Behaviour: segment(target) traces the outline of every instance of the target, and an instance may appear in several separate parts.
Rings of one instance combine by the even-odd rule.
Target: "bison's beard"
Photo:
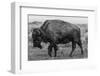
[[[33,42],[33,47],[36,47],[42,49],[41,43],[39,42]]]

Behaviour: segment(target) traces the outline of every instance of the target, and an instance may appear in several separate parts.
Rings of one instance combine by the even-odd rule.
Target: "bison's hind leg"
[[[84,54],[82,44],[81,40],[78,40],[80,41],[76,43],[79,45],[79,46],[81,50],[81,54],[83,55]]]
[[[76,42],[73,41],[72,44],[72,50],[69,56],[72,57],[72,55],[76,47]]]

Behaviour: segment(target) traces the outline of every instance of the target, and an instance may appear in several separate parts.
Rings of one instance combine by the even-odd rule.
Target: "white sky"
[[[57,16],[59,17],[55,16],[43,16],[33,15],[29,15],[29,20],[27,21],[31,22],[35,21],[39,21],[43,22],[48,19],[48,20],[53,19],[58,19],[62,20],[73,23],[78,24],[88,24],[88,18],[86,17],[66,17],[68,16],[64,17],[61,17]]]

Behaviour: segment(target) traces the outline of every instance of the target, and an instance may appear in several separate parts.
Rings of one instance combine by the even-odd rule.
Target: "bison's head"
[[[41,43],[42,39],[41,36],[41,32],[39,28],[35,28],[37,29],[33,29],[32,35],[33,43],[33,47],[37,47],[41,49],[42,49]]]

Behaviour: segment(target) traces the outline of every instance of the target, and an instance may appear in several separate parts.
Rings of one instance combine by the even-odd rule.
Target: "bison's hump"
[[[67,35],[71,34],[72,36],[73,32],[79,31],[77,32],[81,31],[80,30],[77,26],[71,23],[63,21],[64,20],[46,20],[41,27],[41,28],[45,33],[45,34],[50,36],[53,37],[58,37],[56,38],[61,37],[65,36],[63,35]]]
[[[78,29],[80,28],[75,25],[71,23],[63,21],[64,20],[46,20],[42,26],[40,27],[44,30],[50,29],[54,31],[58,31],[62,30],[62,32],[66,30],[70,31],[74,29],[75,30],[80,30]]]

